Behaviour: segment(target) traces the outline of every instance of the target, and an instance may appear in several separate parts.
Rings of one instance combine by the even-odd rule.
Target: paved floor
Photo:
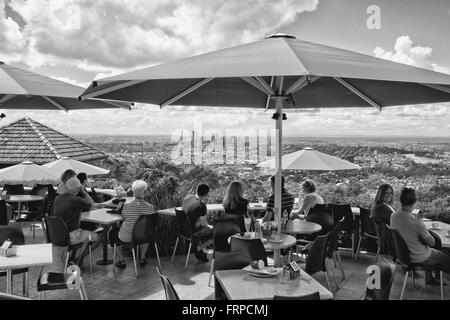
[[[155,270],[156,258],[149,259],[146,267],[138,267],[139,276],[135,277],[132,258],[127,259],[127,268],[123,270],[116,269],[114,273],[112,265],[101,266],[94,263],[101,258],[101,247],[94,251],[93,264],[93,272],[89,272],[89,267],[83,274],[87,294],[89,299],[97,300],[148,299],[152,300],[165,299],[163,288],[160,279]],[[214,288],[208,286],[208,281],[210,262],[199,264],[192,254],[187,271],[184,270],[185,255],[177,255],[172,265],[169,257],[161,257],[161,261],[163,274],[170,278],[181,299],[205,300],[214,299]],[[356,264],[348,251],[341,251],[341,256],[346,276],[344,281],[339,269],[335,269],[337,280],[340,288],[336,288],[330,271],[330,280],[335,299],[340,300],[358,300],[364,298],[367,266],[373,263],[375,259],[373,255],[361,254]],[[419,272],[416,279],[416,287],[411,286],[413,281],[409,278],[405,292],[405,299],[424,300],[440,300],[440,286],[424,286],[423,272]],[[55,299],[76,300],[80,298],[77,290],[60,290],[46,293],[46,299]],[[41,268],[32,268],[30,272],[30,297],[38,300],[38,294],[36,290],[36,282]],[[390,298],[399,299],[404,273],[397,272],[394,281]],[[34,240],[28,228],[24,225],[24,230],[26,237],[26,243],[43,243],[43,236],[41,230],[36,230],[36,236]],[[21,295],[22,285],[22,276],[17,274],[14,278],[14,294]],[[324,275],[320,273],[313,276],[326,287],[326,280]],[[450,286],[444,286],[444,299],[450,299]],[[6,283],[4,276],[0,281],[0,290],[5,293]],[[60,264],[55,262],[54,265],[44,270],[60,270]],[[112,248],[109,248],[109,257],[112,258]],[[447,278],[446,283],[450,283]]]

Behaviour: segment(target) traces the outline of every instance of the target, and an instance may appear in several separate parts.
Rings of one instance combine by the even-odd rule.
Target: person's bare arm
[[[88,193],[86,191],[84,188],[81,188],[81,193],[84,199],[88,201],[91,205],[91,208],[94,209],[95,207],[95,203]]]
[[[435,239],[434,238],[428,231],[425,225],[420,220],[419,229],[419,235],[421,240],[427,245],[431,247],[434,247],[435,243]]]
[[[314,199],[311,197],[306,196],[303,200],[300,209],[295,211],[296,212],[292,211],[291,214],[291,219],[295,219],[296,218],[301,219],[305,219],[306,218],[306,214],[303,213],[305,212],[309,212],[310,208],[314,205]]]

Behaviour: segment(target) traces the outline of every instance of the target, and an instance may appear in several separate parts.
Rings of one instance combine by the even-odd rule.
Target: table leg
[[[12,294],[12,269],[8,269],[7,272],[7,284],[6,293],[8,294]]]
[[[103,225],[103,259],[96,262],[98,266],[99,265],[108,265],[113,263],[113,261],[112,260],[108,260],[107,250],[108,240],[108,225]]]
[[[18,202],[18,217],[16,218],[20,219],[21,217],[21,202]]]
[[[274,249],[274,267],[280,267],[282,266],[281,255],[281,250],[279,249]]]

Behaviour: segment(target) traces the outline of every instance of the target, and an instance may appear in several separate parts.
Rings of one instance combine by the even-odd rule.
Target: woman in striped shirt
[[[135,198],[131,203],[125,204],[122,211],[122,215],[124,216],[124,220],[121,226],[118,236],[119,240],[123,243],[132,243],[133,230],[137,220],[141,215],[146,214],[154,214],[155,212],[153,205],[150,204],[144,200],[144,196],[147,189],[147,183],[141,180],[137,180],[132,184],[132,188]],[[120,268],[125,268],[126,264],[121,255],[120,250],[118,250],[119,254],[119,260],[115,265]],[[145,253],[149,244],[142,244],[139,251],[140,251],[143,257],[145,257]],[[141,266],[147,264],[146,260],[143,258],[139,260]]]

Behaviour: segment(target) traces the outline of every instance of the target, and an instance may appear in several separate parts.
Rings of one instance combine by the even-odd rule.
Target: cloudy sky
[[[260,39],[269,34],[277,32],[289,33],[300,39],[341,47],[383,58],[450,74],[450,2],[446,0],[338,0],[247,0],[192,0],[188,1],[176,0],[145,1],[131,0],[0,0],[0,61],[86,87],[93,79],[107,76]],[[204,128],[228,129],[243,128],[273,128],[273,122],[263,110],[241,110],[170,107],[160,111],[157,106],[137,105],[134,110],[75,111],[68,114],[57,111],[4,111],[8,117],[0,121],[2,125],[26,115],[36,120],[67,133],[116,134],[170,134],[178,128],[191,129],[196,121],[202,121]],[[355,110],[343,109],[311,110],[291,112],[285,124],[287,135],[342,135],[433,136],[450,137],[450,104],[428,105],[387,108],[380,113],[369,108]],[[379,28],[369,28],[367,22],[373,12],[367,9],[375,3],[380,10]]]

